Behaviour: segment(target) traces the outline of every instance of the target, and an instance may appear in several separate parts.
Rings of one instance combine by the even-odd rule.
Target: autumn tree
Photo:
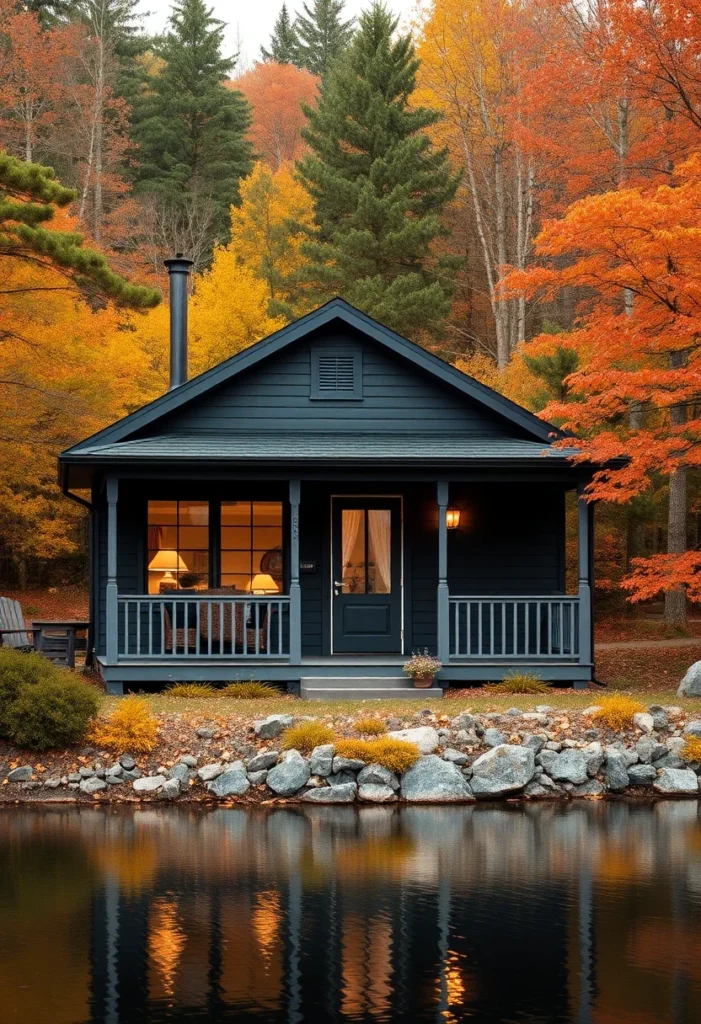
[[[397,19],[377,3],[361,16],[359,27],[346,57],[338,61],[323,81],[316,107],[307,110],[309,125],[303,134],[311,150],[298,164],[299,175],[315,204],[315,232],[304,251],[310,260],[307,276],[318,298],[339,294],[392,328],[415,336],[420,331],[438,332],[449,307],[450,281],[435,260],[432,246],[441,233],[439,215],[455,193],[458,181],[448,165],[446,151],[434,147],[425,132],[439,117],[434,110],[411,103],[418,65],[410,35],[396,35]]]
[[[138,147],[139,166],[136,173],[135,192],[157,198],[173,215],[175,241],[178,233],[179,215],[187,202],[211,209],[210,245],[228,235],[230,205],[239,201],[239,182],[252,169],[251,147],[246,135],[250,122],[248,105],[239,91],[225,88],[225,83],[234,65],[234,60],[224,57],[221,50],[224,25],[215,19],[202,0],[180,0],[173,9],[169,32],[155,49],[162,65],[155,69],[141,103],[135,108],[133,134]]]
[[[302,107],[312,103],[316,95],[318,79],[304,69],[299,69],[290,64],[268,62],[256,65],[253,69],[236,80],[235,84],[250,104],[252,115],[250,138],[254,149],[275,172],[283,164],[294,161],[302,155],[304,144],[301,132],[306,122]]]
[[[336,59],[343,54],[350,43],[353,33],[353,19],[343,21],[342,16],[345,4],[342,0],[312,0],[311,8],[304,2],[303,7],[304,14],[299,15],[295,21],[294,28],[296,39],[296,62],[314,75],[322,77],[328,73]]]
[[[298,63],[298,47],[299,43],[294,26],[290,19],[286,4],[283,3],[280,13],[275,23],[268,48],[261,47],[261,55],[264,62],[271,62],[283,65],[293,65]]]
[[[668,486],[667,554],[633,560],[634,570],[624,583],[636,601],[664,592],[666,621],[676,624],[685,622],[685,594],[701,600],[701,554],[687,551],[687,485],[689,471],[701,466],[701,420],[699,416],[701,309],[698,269],[701,252],[698,230],[698,210],[701,199],[701,157],[695,155],[676,169],[673,184],[623,189],[583,199],[571,206],[562,219],[546,223],[535,244],[544,265],[510,276],[508,285],[547,299],[564,288],[586,288],[595,298],[583,308],[575,329],[557,337],[557,344],[573,349],[581,364],[567,379],[569,400],[552,402],[544,411],[546,418],[555,417],[580,434],[582,456],[602,465],[590,488],[590,498],[625,504],[664,478]],[[545,335],[529,345],[532,355],[551,349],[553,338]],[[636,418],[628,416],[633,402],[640,412]],[[611,462],[618,457],[625,460],[621,466]]]

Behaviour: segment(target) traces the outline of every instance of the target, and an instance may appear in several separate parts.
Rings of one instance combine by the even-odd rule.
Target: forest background
[[[525,406],[578,434],[584,455],[602,462],[624,454],[625,466],[599,472],[589,495],[598,502],[596,546],[597,600],[610,608],[663,598],[667,623],[684,627],[690,602],[701,600],[701,440],[699,358],[701,281],[701,17],[695,0],[438,0],[417,10],[410,33],[381,5],[369,5],[356,21],[346,17],[341,0],[311,0],[295,18],[282,7],[271,39],[245,74],[223,49],[223,27],[202,0],[178,0],[164,36],[146,35],[134,0],[0,0],[0,577],[5,588],[82,586],[86,578],[85,515],[56,489],[55,457],[65,447],[166,390],[167,381],[167,282],[162,260],[178,250],[194,259],[190,333],[191,373],[199,373],[337,294]]]

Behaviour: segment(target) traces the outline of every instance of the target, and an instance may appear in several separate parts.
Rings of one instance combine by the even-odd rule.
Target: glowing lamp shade
[[[249,592],[262,594],[271,593],[277,593],[279,588],[272,576],[265,573],[257,573],[249,581],[246,588]]]
[[[455,505],[449,505],[446,510],[446,525],[448,530],[454,530],[458,528],[460,524],[461,513],[459,508]]]
[[[187,572],[188,568],[185,562],[175,550],[161,549],[155,555],[149,564],[148,568],[149,572],[159,572],[163,573],[160,583],[161,587],[172,589],[176,587],[176,581],[172,574],[174,572]]]

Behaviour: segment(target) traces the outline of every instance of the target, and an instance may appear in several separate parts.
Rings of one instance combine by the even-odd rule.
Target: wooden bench
[[[13,648],[23,650],[36,650],[36,635],[41,631],[37,628],[26,626],[19,602],[5,597],[0,597],[0,643]]]
[[[25,625],[20,603],[8,598],[0,597],[0,643],[24,651],[35,650],[57,664],[71,668],[75,667],[75,650],[86,650],[86,640],[77,638],[77,632],[89,629],[88,621],[72,620],[38,620],[33,622],[31,628]]]

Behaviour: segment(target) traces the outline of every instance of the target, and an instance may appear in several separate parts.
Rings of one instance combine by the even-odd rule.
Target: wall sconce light
[[[460,524],[461,512],[458,506],[454,504],[449,504],[446,510],[446,526],[448,530],[454,530],[458,528]]]

